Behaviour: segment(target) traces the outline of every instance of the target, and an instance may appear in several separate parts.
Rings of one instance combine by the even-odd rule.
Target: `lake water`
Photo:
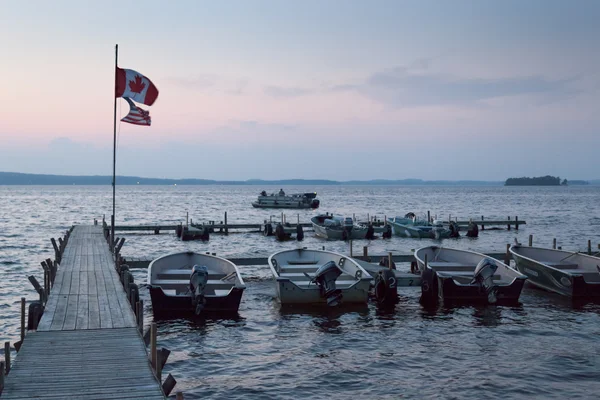
[[[519,306],[460,307],[425,310],[419,303],[420,288],[399,288],[401,300],[393,312],[379,312],[372,303],[362,309],[291,312],[279,308],[268,266],[240,266],[247,287],[236,319],[158,320],[159,344],[173,351],[163,373],[173,374],[187,399],[205,398],[323,398],[525,398],[597,398],[600,388],[600,304],[573,305],[563,298],[526,286]],[[595,249],[600,241],[600,187],[514,187],[337,186],[309,187],[283,187],[286,192],[318,191],[321,209],[299,211],[300,221],[307,222],[314,213],[329,211],[366,220],[367,215],[388,216],[428,212],[443,217],[502,219],[517,216],[528,223],[518,230],[481,230],[479,238],[445,239],[441,245],[485,252],[503,252],[515,238],[525,244],[532,233],[536,245],[551,246],[553,237],[563,249],[585,250],[590,239]],[[37,298],[26,277],[32,273],[42,282],[41,260],[54,256],[50,238],[62,236],[72,224],[89,224],[112,211],[111,187],[61,186],[0,186],[0,342],[19,340],[20,297]],[[229,223],[258,223],[272,216],[279,219],[280,211],[255,209],[250,206],[260,190],[277,191],[280,187],[230,186],[117,186],[117,224],[173,224],[185,221],[186,211],[194,221],[222,220],[226,210]],[[231,257],[265,257],[277,251],[296,247],[321,248],[349,253],[348,243],[322,240],[307,231],[304,242],[281,242],[249,231],[222,236],[213,234],[208,242],[179,242],[172,233],[117,233],[127,239],[122,254],[126,257],[151,258],[177,250],[208,251]],[[369,254],[409,254],[409,250],[439,242],[394,237],[390,240],[354,241],[354,252],[362,253],[362,246],[369,246]],[[153,319],[148,291],[141,289],[147,326]],[[137,283],[145,283],[145,270],[133,271]],[[296,221],[298,211],[286,210],[287,221]]]

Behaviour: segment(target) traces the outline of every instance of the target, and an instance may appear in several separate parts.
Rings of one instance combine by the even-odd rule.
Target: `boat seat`
[[[157,279],[189,279],[191,274],[191,270],[167,270],[160,272],[156,275]],[[224,273],[218,272],[209,271],[209,277],[215,280],[219,280],[227,276]]]
[[[443,277],[454,277],[469,278],[473,278],[474,274],[474,271],[443,271],[439,272],[436,270],[437,275]],[[501,276],[497,274],[495,274],[492,279],[495,280],[501,280]]]
[[[578,264],[574,263],[562,262],[542,261],[540,262],[544,264],[550,266],[554,268],[563,270],[566,269],[576,269],[578,268]]]
[[[152,282],[152,285],[160,286],[167,285],[189,285],[189,279],[180,280],[178,279],[157,279]],[[208,280],[206,285],[217,286],[223,285],[228,286],[232,286],[234,285],[233,281],[213,280]]]
[[[287,263],[290,265],[312,265],[317,264],[318,261],[316,260],[305,260],[299,259],[297,260],[287,260]]]
[[[280,277],[284,278],[288,278],[293,281],[298,280],[307,280],[309,279],[304,273],[300,272],[280,272]],[[354,277],[348,274],[344,274],[339,275],[338,279],[353,279]],[[311,279],[314,275],[315,270],[311,273],[308,273]]]
[[[468,264],[455,262],[437,261],[431,261],[433,262],[428,262],[428,266],[433,269],[437,271],[474,271],[477,265],[472,265]]]

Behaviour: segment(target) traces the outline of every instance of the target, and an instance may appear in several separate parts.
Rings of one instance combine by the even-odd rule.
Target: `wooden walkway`
[[[63,399],[70,398],[94,400],[99,399],[165,399],[160,386],[151,368],[145,346],[137,328],[136,319],[113,265],[112,255],[104,238],[101,226],[76,226],[71,235],[58,270],[53,287],[37,331],[27,335],[5,382],[1,399]]]

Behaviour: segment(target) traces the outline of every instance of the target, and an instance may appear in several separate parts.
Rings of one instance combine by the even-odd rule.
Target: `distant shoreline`
[[[391,186],[396,185],[413,186],[503,186],[506,182],[500,181],[458,180],[454,181],[446,180],[432,180],[410,179],[388,180],[383,179],[342,181],[319,179],[292,179],[270,180],[252,179],[241,181],[235,181],[200,179],[175,179],[147,178],[131,176],[116,176],[116,185],[229,185],[252,186],[287,185],[333,186],[338,185]],[[0,185],[96,185],[100,186],[112,184],[112,176],[83,176],[32,174],[9,172],[0,172]],[[591,185],[600,184],[600,180],[589,181]]]

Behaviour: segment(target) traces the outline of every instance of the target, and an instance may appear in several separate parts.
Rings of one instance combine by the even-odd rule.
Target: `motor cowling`
[[[479,233],[478,225],[472,221],[468,225],[466,237],[478,237],[478,231]]]
[[[204,294],[208,279],[208,270],[206,266],[202,266],[194,265],[190,277],[190,288],[192,303],[195,307],[195,312],[198,316],[202,311],[205,305],[206,301]]]
[[[365,237],[365,238],[369,240],[373,240],[375,237],[375,230],[372,224],[369,224]]]
[[[341,290],[336,288],[336,279],[344,272],[338,267],[334,261],[329,261],[320,267],[316,272],[312,281],[318,285],[320,289],[321,297],[325,298],[328,306],[336,306],[340,304],[342,299],[342,295]]]
[[[381,269],[375,277],[374,288],[374,293],[378,306],[383,307],[393,307],[398,303],[397,282],[395,274],[391,269]]]
[[[315,209],[319,207],[320,203],[321,202],[317,199],[313,199],[310,204],[311,208]]]
[[[453,221],[452,220],[449,224],[450,236],[452,238],[456,238],[460,237],[459,231],[459,227],[457,223]]]
[[[496,303],[497,299],[497,292],[498,286],[494,284],[493,277],[498,267],[494,261],[488,258],[483,258],[478,264],[475,269],[474,276],[470,284],[475,284],[479,285],[481,289],[487,296],[488,302],[492,304]]]

